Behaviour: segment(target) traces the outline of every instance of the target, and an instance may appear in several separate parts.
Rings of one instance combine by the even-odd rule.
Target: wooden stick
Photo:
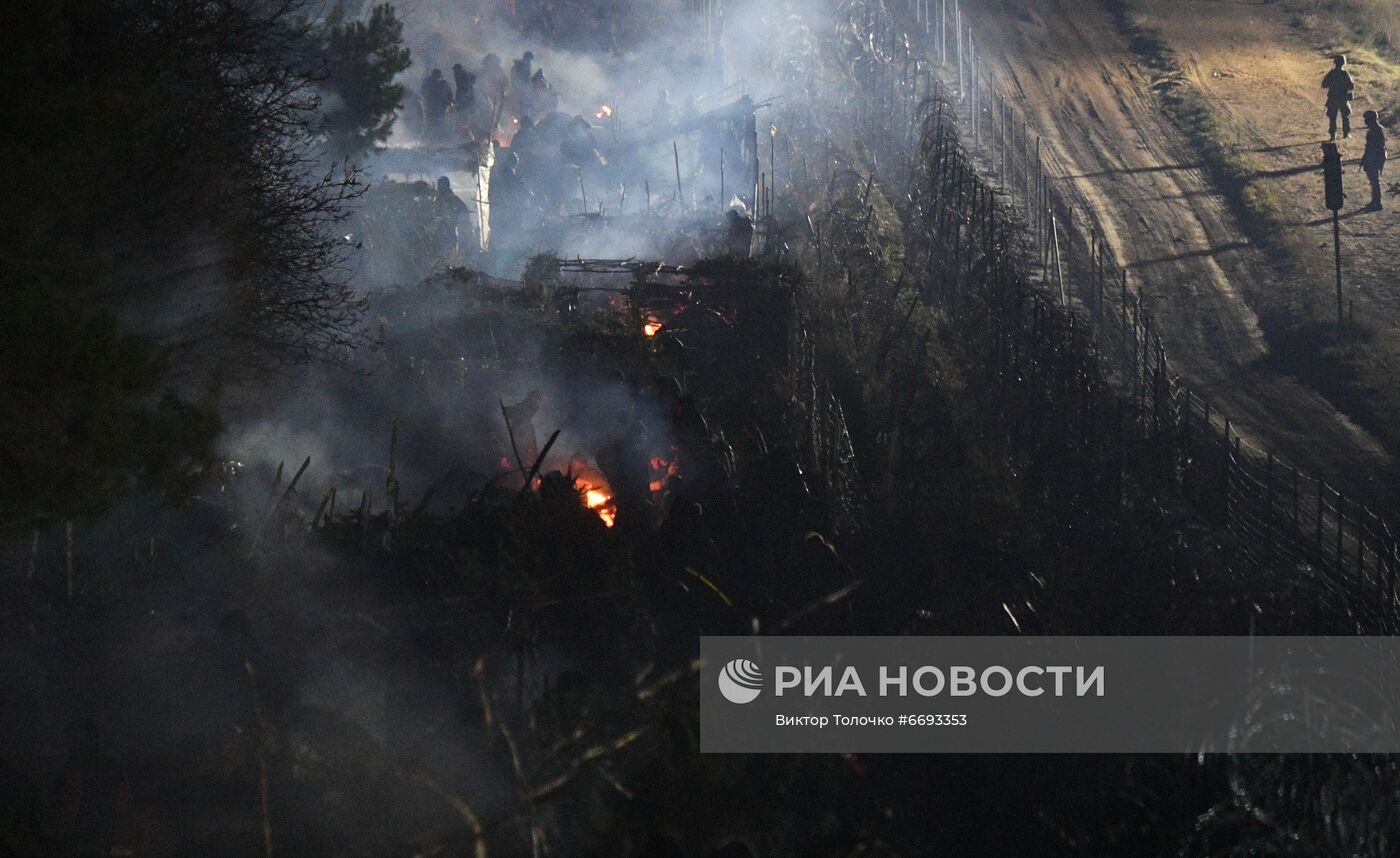
[[[299,480],[308,467],[311,459],[308,455],[274,506],[272,511],[274,511],[284,503],[293,492]]]
[[[514,436],[509,416],[503,400],[498,399],[508,433],[509,438],[514,456],[517,462],[518,467],[523,476],[526,470],[520,455]]]
[[[678,206],[684,206],[681,178],[679,169],[678,148],[677,143],[673,140],[673,154],[675,169],[675,173],[677,192],[677,200]]]
[[[546,457],[560,434],[560,430],[556,429],[551,436],[526,476],[524,485],[517,496],[522,496],[530,489],[532,480],[536,476]]]
[[[319,523],[329,504],[331,497],[331,493],[329,490],[321,502],[312,521],[309,529],[314,530]]]

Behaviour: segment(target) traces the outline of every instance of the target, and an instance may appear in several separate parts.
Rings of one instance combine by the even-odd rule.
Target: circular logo
[[[745,704],[754,700],[762,691],[763,679],[761,670],[757,664],[747,659],[734,659],[727,663],[719,674],[718,681],[719,688],[725,699],[736,704]]]

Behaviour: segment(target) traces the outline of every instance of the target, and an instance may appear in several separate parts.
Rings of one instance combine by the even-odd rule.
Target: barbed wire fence
[[[1039,386],[1039,413],[1005,414],[1012,432],[1030,430],[1078,448],[1092,490],[1113,498],[1126,481],[1169,488],[1216,528],[1232,536],[1239,557],[1262,568],[1307,566],[1350,594],[1348,610],[1359,628],[1388,628],[1395,619],[1395,577],[1400,558],[1395,529],[1366,505],[1241,437],[1228,414],[1223,414],[1175,373],[1151,313],[1068,183],[1049,170],[1042,142],[978,56],[978,41],[957,0],[848,0],[837,5],[846,61],[864,93],[858,100],[870,138],[884,142],[883,163],[905,162],[917,241],[911,241],[932,290],[972,351],[987,361],[1007,384]]]

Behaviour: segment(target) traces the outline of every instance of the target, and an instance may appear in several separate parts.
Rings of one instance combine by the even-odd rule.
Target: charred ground
[[[773,112],[787,161],[752,256],[733,253],[721,214],[675,213],[621,221],[677,252],[647,261],[541,254],[510,279],[460,267],[364,295],[367,322],[344,371],[314,366],[229,395],[241,447],[277,442],[278,454],[210,469],[190,500],[125,499],[108,518],[16,528],[4,559],[3,847],[17,854],[90,854],[119,847],[141,854],[455,855],[1036,854],[1246,854],[1375,849],[1389,834],[1390,761],[1233,758],[716,757],[697,754],[695,662],[699,634],[1122,634],[1389,631],[1383,582],[1340,574],[1336,560],[1284,539],[1263,543],[1231,518],[1230,451],[1192,437],[1163,364],[1149,360],[1143,379],[1124,379],[1083,309],[1060,306],[1040,279],[1018,211],[984,178],[957,125],[958,99],[926,56],[891,37],[922,24],[867,4],[836,4],[803,52],[780,57],[784,68],[826,68]],[[602,214],[570,220],[569,234],[609,229]]]

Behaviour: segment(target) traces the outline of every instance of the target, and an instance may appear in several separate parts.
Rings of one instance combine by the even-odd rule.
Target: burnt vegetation
[[[774,113],[788,143],[782,179],[751,256],[726,244],[721,220],[684,213],[626,221],[675,239],[690,259],[584,259],[537,253],[514,280],[424,262],[430,186],[386,182],[354,221],[409,284],[359,293],[343,275],[340,223],[361,185],[341,160],[384,140],[400,54],[395,14],[378,6],[363,23],[319,22],[278,4],[167,1],[10,8],[12,50],[46,74],[3,90],[24,122],[4,137],[5,192],[33,207],[5,206],[7,304],[24,335],[0,341],[0,384],[16,408],[0,419],[6,713],[0,717],[0,851],[17,855],[473,855],[1380,854],[1389,841],[1395,773],[1389,760],[1144,757],[729,757],[698,754],[696,641],[700,634],[1098,634],[1385,633],[1394,626],[1383,579],[1344,576],[1341,528],[1334,555],[1297,540],[1298,516],[1242,517],[1241,462],[1192,420],[1161,356],[1148,355],[1128,378],[1086,307],[1060,304],[1037,267],[1031,225],[980,173],[934,65],[891,36],[913,23],[861,3],[837,4],[835,33],[788,21],[778,70],[795,94]],[[242,397],[290,395],[272,371],[316,356],[312,436],[348,436],[370,451],[359,469],[325,470],[308,457],[248,466],[216,455],[220,383]],[[315,99],[333,87],[376,89],[375,98],[336,102],[373,120],[329,126]],[[139,478],[175,493],[96,517]],[[208,301],[162,328],[148,314],[195,288]],[[352,64],[376,56],[372,71],[323,74],[326,46]],[[630,35],[588,14],[588,39]],[[1069,250],[1077,276],[1094,264]]]

